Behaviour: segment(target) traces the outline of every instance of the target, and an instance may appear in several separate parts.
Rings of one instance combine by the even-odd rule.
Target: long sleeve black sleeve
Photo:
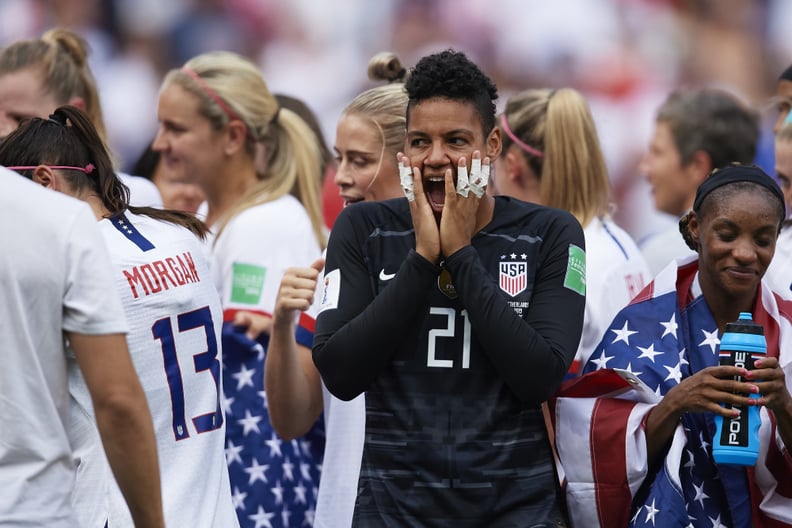
[[[436,279],[439,268],[411,250],[388,285],[376,297],[372,291],[371,278],[365,263],[349,236],[353,231],[350,225],[345,225],[346,216],[342,214],[337,220],[328,250],[327,269],[329,273],[338,268],[340,261],[344,263],[340,272],[340,291],[337,308],[319,314],[313,349],[314,361],[328,389],[337,397],[344,400],[350,400],[362,393],[388,363],[399,346],[401,338],[413,330],[429,290]],[[328,328],[338,328],[329,335],[324,330]]]
[[[480,344],[512,392],[525,404],[539,404],[555,392],[572,362],[581,336],[585,297],[563,286],[569,255],[569,243],[574,243],[583,249],[583,231],[571,224],[568,241],[553,246],[538,270],[530,306],[525,317],[519,316],[509,304],[491,275],[486,271],[476,250],[469,246],[455,253],[445,261]]]

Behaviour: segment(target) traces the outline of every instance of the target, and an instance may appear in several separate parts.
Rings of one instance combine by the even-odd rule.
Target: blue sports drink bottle
[[[739,407],[742,412],[738,417],[730,418],[715,416],[716,429],[712,447],[713,457],[716,463],[749,466],[754,466],[758,457],[759,445],[758,431],[760,426],[759,406],[748,406],[748,408]],[[742,367],[753,371],[755,361],[766,355],[766,343],[763,327],[752,320],[751,313],[741,312],[738,320],[727,324],[720,345],[719,364]],[[758,394],[751,393],[750,398],[759,398]],[[734,379],[743,382],[743,377],[739,376]],[[725,404],[725,408],[732,408],[731,404]]]

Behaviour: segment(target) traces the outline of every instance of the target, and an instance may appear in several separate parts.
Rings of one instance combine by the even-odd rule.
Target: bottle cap
[[[763,327],[752,320],[752,316],[750,312],[741,312],[737,321],[728,323],[726,324],[725,333],[740,333],[747,334],[764,335],[764,331]]]

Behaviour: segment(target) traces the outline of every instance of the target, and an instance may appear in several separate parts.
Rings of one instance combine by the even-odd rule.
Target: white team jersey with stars
[[[237,527],[238,523],[232,503],[228,473],[224,455],[225,424],[220,404],[222,389],[222,355],[220,338],[222,313],[219,297],[212,281],[202,242],[185,228],[127,212],[123,217],[101,220],[100,226],[115,267],[115,280],[125,308],[130,331],[127,337],[131,356],[147,397],[156,435],[162,484],[166,526],[215,527]],[[101,520],[103,488],[108,490],[106,515],[112,528],[134,526],[119,489],[110,475],[102,452],[96,449],[96,431],[84,423],[94,415],[85,385],[75,364],[70,370],[70,389],[72,396],[72,440],[79,466],[73,501],[83,519]]]

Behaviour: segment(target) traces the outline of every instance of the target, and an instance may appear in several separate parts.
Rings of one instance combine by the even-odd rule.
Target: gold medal
[[[437,282],[439,290],[445,295],[451,299],[456,299],[458,295],[452,282],[452,278],[450,273],[443,265],[441,262],[441,271]]]

